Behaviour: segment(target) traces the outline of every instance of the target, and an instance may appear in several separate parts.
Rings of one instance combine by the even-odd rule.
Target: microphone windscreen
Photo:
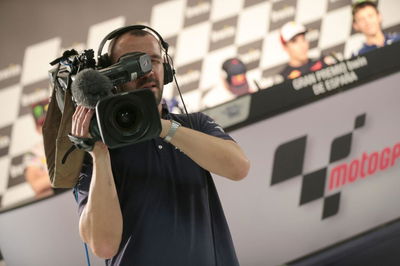
[[[86,69],[81,71],[76,75],[71,87],[71,92],[77,104],[86,107],[91,108],[95,108],[98,101],[105,97],[113,94],[112,92],[113,86],[111,81],[109,78],[95,70],[91,69]]]

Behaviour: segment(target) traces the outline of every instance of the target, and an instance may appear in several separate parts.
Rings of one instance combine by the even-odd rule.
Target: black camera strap
[[[73,144],[66,152],[63,157],[62,159],[62,163],[63,165],[66,161],[70,153],[74,151],[75,149],[79,149],[84,150],[88,152],[92,151],[94,147],[95,143],[95,142],[99,140],[98,138],[86,138],[74,136],[70,134],[68,134],[68,137]]]
[[[68,137],[73,144],[76,148],[84,150],[90,152],[88,151],[92,151],[95,143],[98,139],[94,138],[86,138],[74,136],[70,134],[68,134]]]

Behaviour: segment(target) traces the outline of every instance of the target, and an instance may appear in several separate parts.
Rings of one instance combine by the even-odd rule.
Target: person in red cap
[[[211,107],[228,101],[233,99],[238,96],[250,93],[250,88],[246,77],[247,67],[241,60],[237,58],[231,58],[224,61],[222,65],[222,74],[223,76],[222,81],[223,85],[215,88],[208,92],[204,97],[202,101],[204,107]]]
[[[377,1],[369,0],[355,0],[352,5],[353,27],[356,31],[360,32],[365,35],[366,40],[362,47],[358,52],[357,55],[361,55],[366,53],[377,48],[385,46],[397,41],[400,41],[400,35],[396,34],[384,34],[381,27],[382,19],[381,13],[379,11],[377,5]]]
[[[312,60],[308,57],[309,45],[309,41],[305,37],[307,30],[302,24],[292,21],[287,23],[281,28],[280,33],[280,39],[284,49],[289,56],[289,60],[288,65],[279,73],[286,79],[294,79],[301,76],[306,73],[319,70],[323,68],[327,64],[322,60]]]
[[[226,78],[224,81],[225,87],[234,95],[238,96],[249,93],[249,87],[246,76],[247,69],[244,63],[240,59],[236,58],[232,58],[227,60],[223,63],[222,68],[225,72]]]

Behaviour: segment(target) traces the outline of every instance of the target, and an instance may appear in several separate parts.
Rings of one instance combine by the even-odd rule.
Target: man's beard
[[[163,87],[161,87],[160,81],[156,79],[151,77],[146,77],[148,78],[139,79],[136,87],[139,88],[146,88],[142,86],[148,83],[155,83],[155,87],[158,88],[154,91],[153,91],[157,105],[159,105],[161,101],[163,91]],[[148,89],[152,89],[152,87],[147,87]]]

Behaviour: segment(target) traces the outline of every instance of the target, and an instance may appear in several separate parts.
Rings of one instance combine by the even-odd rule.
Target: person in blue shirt
[[[148,54],[152,61],[152,71],[142,77],[118,87],[119,91],[129,91],[144,88],[148,88],[154,93],[160,114],[162,129],[158,137],[138,143],[109,150],[103,142],[97,141],[90,153],[92,160],[84,163],[78,183],[75,188],[80,214],[79,229],[81,238],[87,243],[96,255],[106,259],[106,265],[149,266],[189,266],[239,266],[229,229],[210,172],[232,180],[241,180],[247,175],[249,168],[249,161],[237,143],[215,122],[209,117],[202,113],[189,114],[191,123],[186,115],[170,113],[162,102],[165,57],[159,41],[155,36],[147,31],[135,29],[124,33],[112,41],[108,53],[113,64],[124,55],[133,52],[142,52]],[[95,110],[78,105],[72,119],[72,136],[89,138],[89,124]]]
[[[392,44],[393,42],[400,41],[400,35],[396,34],[384,34],[381,27],[382,19],[381,13],[379,11],[377,5],[377,1],[369,0],[357,0],[353,2],[352,15],[353,13],[353,27],[356,31],[360,32],[365,35],[366,40],[362,47],[356,55],[361,55],[380,47]]]

